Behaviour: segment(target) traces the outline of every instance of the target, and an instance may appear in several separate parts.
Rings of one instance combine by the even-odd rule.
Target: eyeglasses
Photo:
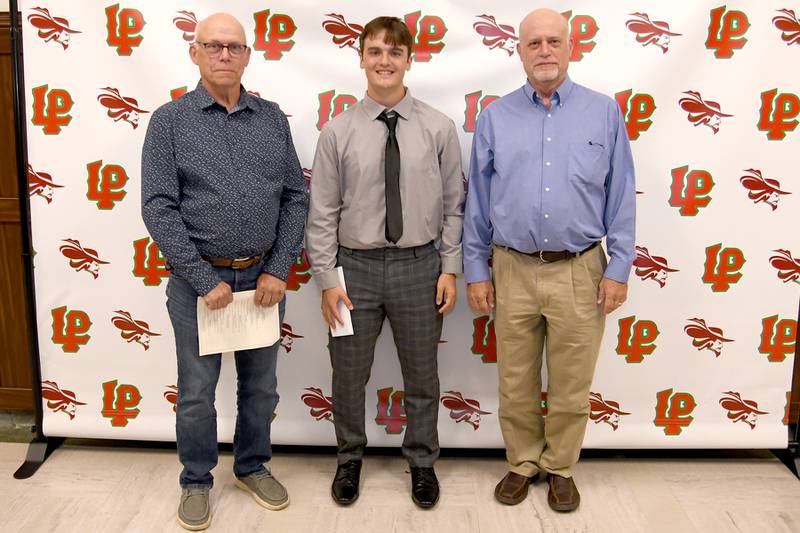
[[[223,49],[227,48],[230,55],[235,57],[240,56],[248,49],[247,45],[236,43],[223,44],[218,42],[205,42],[195,41],[196,44],[201,45],[210,56],[215,56],[220,55]]]

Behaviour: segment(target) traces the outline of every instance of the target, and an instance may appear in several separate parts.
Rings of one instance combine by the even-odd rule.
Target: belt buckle
[[[251,261],[252,261],[252,257],[244,257],[240,258],[237,258],[233,260],[232,259],[231,268],[240,270],[246,268],[247,268],[246,264]]]
[[[544,251],[542,250],[541,249],[538,253],[538,255],[540,259],[543,263],[549,263],[548,261],[544,259],[543,254]]]

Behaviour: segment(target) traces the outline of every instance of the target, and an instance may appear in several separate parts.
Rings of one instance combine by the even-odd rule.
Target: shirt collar
[[[200,80],[193,92],[194,101],[198,108],[205,109],[210,107],[215,104],[218,104],[211,94],[206,89]],[[240,92],[239,99],[233,111],[245,108],[253,109],[252,97],[244,88],[240,83]]]
[[[574,84],[568,75],[554,92],[551,100],[555,105],[562,106],[565,104],[573,88]],[[527,98],[535,104],[541,105],[541,98],[532,86],[529,80],[527,79],[523,89]]]
[[[413,104],[413,100],[409,89],[405,88],[405,96],[394,107],[390,108],[403,118],[407,120],[410,116]],[[374,120],[387,108],[373,99],[365,92],[362,104],[368,116],[372,120]]]

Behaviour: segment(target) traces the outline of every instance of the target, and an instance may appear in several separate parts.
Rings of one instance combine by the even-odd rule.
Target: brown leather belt
[[[246,269],[260,262],[264,258],[264,253],[258,255],[249,257],[233,259],[226,258],[206,257],[201,258],[213,266],[235,269]]]
[[[510,247],[504,246],[499,247],[524,255],[538,258],[543,262],[550,263],[577,257],[591,250],[597,246],[600,242],[595,242],[580,252],[560,251],[536,251],[529,253],[520,251]]]

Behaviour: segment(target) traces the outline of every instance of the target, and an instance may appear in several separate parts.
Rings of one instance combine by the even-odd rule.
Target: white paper
[[[280,338],[280,329],[278,304],[269,307],[257,306],[254,301],[254,290],[233,293],[233,302],[222,309],[210,310],[200,296],[197,300],[197,318],[200,355],[204,355],[272,346]]]
[[[350,311],[345,304],[343,300],[338,301],[338,313],[343,322],[343,324],[336,323],[336,327],[330,328],[331,334],[334,337],[346,336],[354,334]],[[336,269],[340,286],[346,293],[347,291],[342,267],[337,267]]]

